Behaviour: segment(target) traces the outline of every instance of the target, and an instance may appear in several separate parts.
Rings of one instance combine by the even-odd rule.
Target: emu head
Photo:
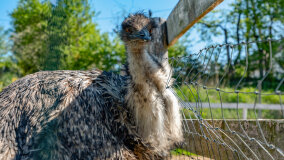
[[[151,41],[151,39],[152,29],[156,27],[155,22],[145,15],[146,14],[140,13],[134,13],[136,14],[131,14],[127,17],[125,19],[122,23],[121,26],[120,36],[122,40],[128,47],[130,46],[139,48],[139,46],[143,46],[148,43],[147,42]]]

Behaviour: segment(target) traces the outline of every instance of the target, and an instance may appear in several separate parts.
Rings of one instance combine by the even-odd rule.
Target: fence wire
[[[191,54],[181,57],[175,57],[169,58],[175,82],[170,86],[179,100],[182,107],[183,126],[185,141],[172,152],[180,159],[255,159],[259,160],[264,159],[274,159],[272,160],[284,159],[283,151],[284,147],[283,127],[284,121],[283,107],[284,75],[283,71],[276,61],[279,56],[283,55],[283,47],[278,44],[283,44],[283,39],[274,40],[268,39],[263,41],[234,44],[229,44],[215,45],[202,49],[197,53]]]

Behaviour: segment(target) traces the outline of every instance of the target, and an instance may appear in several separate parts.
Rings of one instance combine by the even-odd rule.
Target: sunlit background
[[[169,48],[169,60],[174,72],[175,83],[171,87],[176,91],[176,95],[182,103],[183,118],[190,120],[194,119],[199,126],[203,119],[226,120],[230,119],[239,126],[240,119],[258,120],[263,119],[283,119],[284,83],[284,0],[225,0],[183,35],[176,44]],[[88,70],[96,68],[103,70],[120,73],[121,67],[126,61],[125,48],[117,33],[122,20],[131,13],[143,10],[146,15],[150,9],[155,17],[161,17],[166,19],[179,0],[0,0],[0,91],[7,86],[21,77],[40,71],[49,70]],[[260,130],[250,129],[253,136],[257,132],[262,131],[259,125]],[[281,143],[277,139],[271,138],[273,143]],[[256,143],[248,139],[251,144]],[[200,133],[201,138],[206,138]],[[283,148],[283,143],[278,146]],[[215,128],[211,128],[215,132]]]

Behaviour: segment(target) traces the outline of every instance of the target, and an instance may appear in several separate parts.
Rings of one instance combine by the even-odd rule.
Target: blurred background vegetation
[[[94,21],[92,17],[96,16],[97,12],[91,9],[89,0],[56,0],[54,4],[47,0],[19,0],[16,8],[10,13],[12,28],[7,30],[0,26],[0,91],[6,86],[19,78],[29,74],[44,70],[86,70],[96,68],[109,71],[119,72],[122,65],[125,61],[125,49],[117,34],[111,37],[110,33],[102,33],[98,28],[98,24]],[[169,57],[175,57],[188,56],[192,54],[192,48],[200,43],[213,44],[217,41],[224,44],[231,43],[235,44],[243,42],[260,41],[264,41],[270,38],[280,40],[273,43],[272,47],[273,61],[272,70],[263,83],[262,88],[263,92],[272,93],[283,78],[284,74],[284,0],[234,0],[230,5],[230,9],[218,10],[214,10],[198,23],[176,44],[169,49]],[[232,50],[229,46],[223,50],[224,55],[222,59],[210,62],[212,71],[215,75],[209,80],[207,85],[214,85],[219,81],[228,66],[229,71],[222,81],[222,86],[229,90],[234,90],[235,86],[243,75],[245,68],[245,62],[244,47],[240,46],[235,48],[233,57],[230,54]],[[249,91],[257,85],[258,80],[262,79],[269,70],[269,43],[256,43],[253,45],[248,45],[249,55],[249,66],[240,89]],[[196,73],[203,67],[200,59],[189,58],[182,63],[172,62],[176,72],[180,74],[176,81],[180,82],[189,81],[188,76],[189,70],[184,70],[184,68],[193,68],[192,74]],[[280,100],[279,97],[262,98],[262,103],[279,103]],[[246,103],[253,103],[254,98],[249,96],[242,96],[240,101]],[[223,100],[225,102],[236,102],[235,97],[230,97],[232,94],[227,94]],[[192,33],[199,35],[199,41],[193,40]],[[184,86],[180,86],[185,93],[189,93]],[[284,89],[282,84],[278,89],[283,93]],[[219,52],[214,53],[215,59]],[[217,99],[215,96],[210,99]]]

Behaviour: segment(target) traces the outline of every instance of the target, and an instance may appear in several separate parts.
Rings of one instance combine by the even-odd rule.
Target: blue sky
[[[99,28],[104,32],[111,32],[119,22],[115,22],[123,19],[123,15],[129,14],[127,13],[134,12],[140,10],[144,10],[146,11],[150,9],[153,11],[153,16],[157,16],[165,18],[169,15],[170,12],[178,1],[179,0],[121,0],[89,0],[91,7],[96,11],[97,15],[94,19],[96,23],[98,23]],[[5,27],[5,29],[10,28],[10,19],[9,15],[13,10],[17,6],[18,0],[0,0],[0,25]],[[55,1],[57,0],[50,0]]]
[[[147,11],[148,9],[152,10],[154,17],[161,17],[166,19],[176,4],[177,4],[178,0],[89,0],[92,9],[96,11],[97,15],[94,17],[94,21],[98,24],[99,29],[103,32],[111,32],[115,29],[116,25],[120,24],[124,16],[131,12],[135,12],[141,10]],[[17,6],[18,0],[0,0],[0,26],[2,26],[6,29],[9,29],[11,27],[10,23],[11,19],[9,15],[13,10]],[[229,4],[234,0],[226,0],[215,9],[227,9]],[[196,46],[194,50],[197,50],[201,47],[205,47],[206,44],[201,43]],[[198,35],[193,32],[190,38],[194,39],[198,39]],[[50,0],[55,2],[57,0]]]

